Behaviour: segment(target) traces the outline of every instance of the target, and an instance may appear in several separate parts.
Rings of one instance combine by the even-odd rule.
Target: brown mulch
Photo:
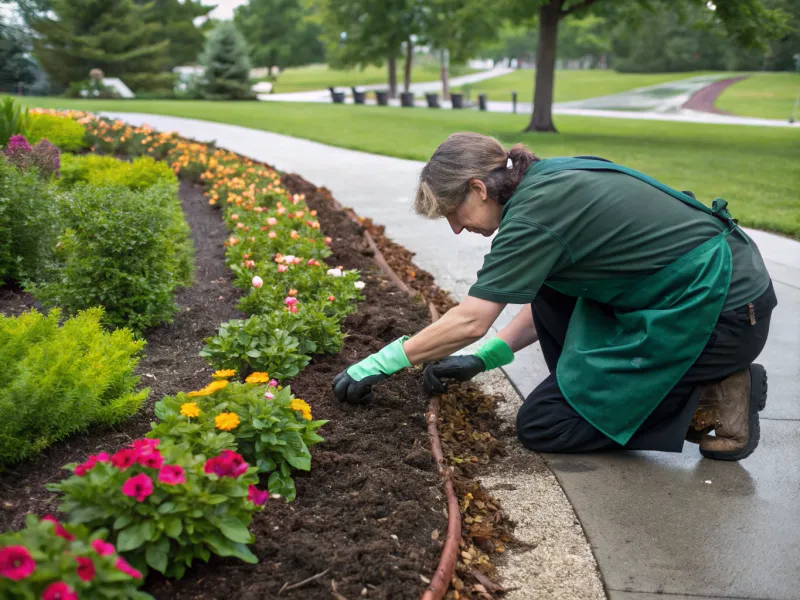
[[[748,75],[734,77],[718,80],[694,93],[687,102],[682,105],[681,108],[710,113],[724,115],[731,115],[732,113],[720,110],[715,107],[715,102],[718,96],[729,86],[748,77]]]

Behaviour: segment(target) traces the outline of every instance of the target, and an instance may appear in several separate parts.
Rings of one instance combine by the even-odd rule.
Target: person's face
[[[495,200],[488,198],[485,185],[481,180],[473,179],[470,184],[465,200],[451,213],[446,216],[453,232],[458,235],[464,230],[490,237],[499,227],[502,214],[502,206]]]

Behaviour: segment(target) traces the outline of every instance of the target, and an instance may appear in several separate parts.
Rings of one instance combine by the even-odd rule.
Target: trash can
[[[453,109],[463,109],[464,105],[463,104],[464,99],[464,95],[460,93],[453,93],[450,95]]]
[[[351,87],[355,104],[365,104],[365,100],[366,92],[359,92],[355,87]]]
[[[388,106],[388,99],[389,95],[388,91],[375,91],[376,99],[378,106]]]
[[[479,104],[479,109],[482,111],[487,111],[487,94],[481,94],[478,96]]]
[[[426,93],[426,97],[427,103],[429,108],[440,108],[439,101],[439,97],[437,93]]]
[[[331,94],[333,104],[334,103],[345,103],[345,92],[336,92],[334,88],[330,86],[329,90]]]
[[[414,94],[410,92],[402,92],[401,95],[401,107],[414,107]]]

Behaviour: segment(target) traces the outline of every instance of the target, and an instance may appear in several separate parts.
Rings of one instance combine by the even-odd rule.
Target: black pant
[[[628,449],[680,452],[692,417],[698,403],[703,384],[719,381],[749,366],[763,349],[768,335],[771,312],[777,302],[771,283],[766,292],[751,304],[756,323],[751,325],[750,306],[721,313],[712,335],[700,356],[678,383],[650,415],[624,447]],[[550,375],[527,397],[517,416],[517,435],[522,444],[530,449],[543,452],[584,452],[622,448],[579,415],[565,399],[556,381],[556,366],[562,351],[569,322],[577,299],[564,295],[544,285],[532,304],[533,318]]]

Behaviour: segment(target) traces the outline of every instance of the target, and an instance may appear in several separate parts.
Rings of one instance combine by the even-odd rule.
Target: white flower
[[[258,276],[254,276],[252,279],[252,285],[256,288],[261,288],[263,284],[263,282],[262,278]]]
[[[354,283],[355,288],[360,290],[365,288],[366,284],[362,281],[358,281]]]
[[[343,275],[343,271],[340,269],[336,268],[332,268],[327,271],[327,274],[331,276],[338,277],[344,276]]]

